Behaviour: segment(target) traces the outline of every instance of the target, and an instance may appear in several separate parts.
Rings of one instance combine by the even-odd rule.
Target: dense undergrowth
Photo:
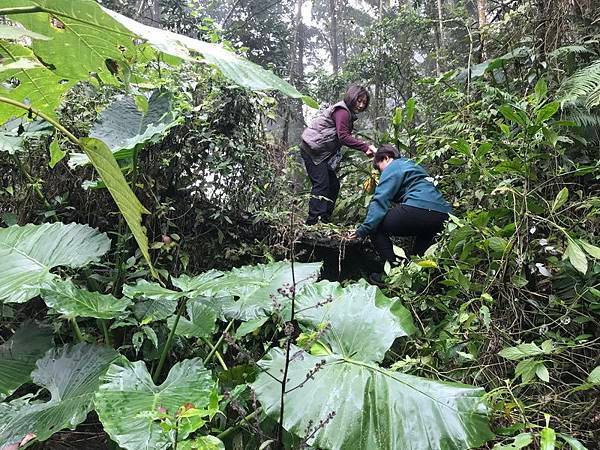
[[[335,224],[307,230],[303,224],[308,187],[295,149],[282,148],[269,132],[277,111],[273,98],[238,87],[214,69],[189,63],[172,67],[159,57],[134,62],[119,71],[118,82],[100,84],[85,78],[73,83],[55,117],[76,136],[95,136],[109,144],[129,185],[150,213],[142,219],[149,242],[149,258],[145,258],[122,213],[79,147],[30,115],[5,125],[0,141],[0,210],[4,227],[0,229],[0,450],[38,444],[54,449],[76,439],[75,428],[97,439],[99,447],[135,449],[304,448],[340,449],[597,448],[599,440],[600,274],[599,221],[600,206],[598,138],[597,42],[588,41],[586,52],[568,47],[543,65],[532,47],[464,70],[419,80],[413,97],[390,114],[388,133],[365,132],[377,143],[391,143],[426,166],[456,212],[428,254],[387,270],[388,286],[381,291],[359,279],[370,270],[365,261],[355,260],[351,279],[317,281],[323,270],[305,236],[323,235],[340,244],[326,250],[340,266],[346,263],[344,235],[362,219],[375,178],[366,159],[347,151],[341,174],[344,188],[334,215]],[[118,122],[147,124],[136,132]],[[22,21],[40,33],[39,23]],[[558,76],[555,67],[571,68]]]

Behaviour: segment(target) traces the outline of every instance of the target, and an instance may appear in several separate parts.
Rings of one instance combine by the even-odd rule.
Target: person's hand
[[[367,156],[372,156],[376,153],[377,149],[374,145],[369,145],[369,147],[366,153]]]
[[[355,240],[359,239],[359,237],[356,231],[352,231],[347,234],[347,239],[350,240]]]

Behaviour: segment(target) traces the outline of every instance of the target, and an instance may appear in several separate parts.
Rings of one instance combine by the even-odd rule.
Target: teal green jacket
[[[446,213],[453,212],[450,204],[444,200],[443,196],[430,180],[428,173],[418,164],[408,158],[401,158],[393,161],[385,168],[381,175],[380,181],[370,202],[366,218],[361,226],[357,230],[357,234],[363,238],[374,232],[389,210],[391,203],[403,204],[423,209]]]

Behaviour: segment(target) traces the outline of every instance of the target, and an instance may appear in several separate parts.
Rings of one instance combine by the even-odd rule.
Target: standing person
[[[345,146],[362,151],[368,156],[372,156],[376,150],[374,146],[355,138],[351,134],[358,114],[366,110],[369,104],[370,96],[366,88],[358,85],[351,85],[348,89],[343,100],[329,107],[304,130],[300,147],[305,166],[312,185],[308,217],[306,221],[306,225],[315,225],[318,221],[329,222],[332,213],[339,193],[340,184],[336,174],[336,170],[341,158],[341,147]]]
[[[350,237],[351,239],[370,237],[379,255],[391,264],[397,262],[390,236],[415,236],[414,253],[421,256],[433,242],[436,234],[440,232],[452,208],[432,182],[427,172],[418,164],[408,158],[400,157],[395,147],[388,144],[382,146],[376,151],[373,162],[374,167],[380,171],[381,178],[368,207],[367,216],[363,223]],[[381,274],[371,274],[371,280],[376,284],[381,282]],[[393,201],[397,206],[390,206]]]

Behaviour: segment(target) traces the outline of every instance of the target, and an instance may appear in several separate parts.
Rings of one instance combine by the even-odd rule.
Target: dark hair
[[[353,110],[360,96],[366,96],[366,105],[365,109],[368,108],[370,100],[370,95],[367,89],[361,85],[355,84],[351,84],[348,88],[343,100],[350,109]]]
[[[392,159],[396,159],[400,157],[399,153],[395,146],[391,144],[384,144],[378,148],[374,156],[373,163],[374,168],[378,168],[377,164],[385,160],[387,156]]]

